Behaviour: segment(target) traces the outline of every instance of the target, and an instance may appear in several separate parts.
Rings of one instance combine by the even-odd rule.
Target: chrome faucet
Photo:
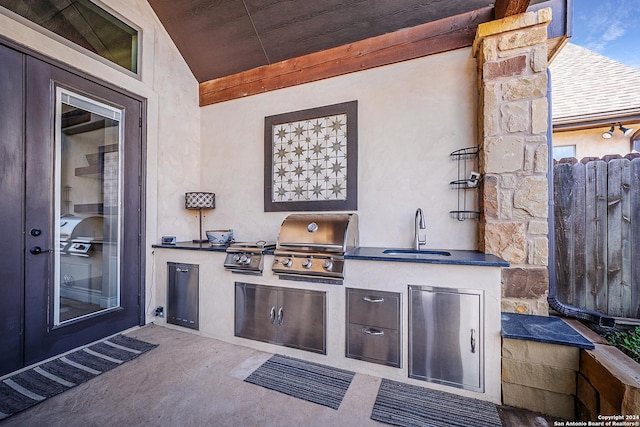
[[[426,233],[423,240],[420,239],[419,230],[425,230],[426,226],[423,212],[421,208],[418,208],[415,213],[414,232],[414,250],[420,250],[420,246],[426,244]]]

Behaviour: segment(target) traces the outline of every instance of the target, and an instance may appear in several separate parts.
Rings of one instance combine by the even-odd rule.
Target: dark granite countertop
[[[444,264],[453,265],[467,265],[497,267],[508,267],[509,263],[496,256],[482,253],[477,251],[465,250],[445,250],[451,255],[445,256],[438,255],[423,257],[417,257],[414,255],[406,254],[393,255],[382,253],[389,248],[364,247],[359,247],[350,251],[345,254],[345,259],[376,261],[389,261],[419,263]],[[212,245],[208,243],[194,243],[190,241],[186,242],[178,242],[172,245],[166,244],[155,244],[151,246],[154,248],[205,251],[218,252],[225,252],[229,245]],[[263,253],[272,255],[274,250],[270,249]],[[393,250],[406,250],[408,249],[395,248]]]
[[[577,347],[590,350],[595,348],[594,344],[574,329],[564,322],[561,318],[550,316],[541,316],[510,313],[502,313],[501,319],[502,335],[503,338],[526,340],[539,342]]]
[[[205,243],[194,243],[189,241],[187,242],[178,242],[172,245],[168,244],[155,244],[151,246],[154,248],[172,249],[189,250],[199,250],[215,252],[225,252],[229,245],[213,245],[207,242]]]
[[[483,266],[494,267],[509,267],[508,262],[496,256],[476,251],[468,250],[440,250],[451,254],[448,256],[439,255],[427,256],[417,256],[410,254],[401,254],[393,255],[383,253],[388,249],[400,251],[409,250],[408,248],[390,248],[368,247],[358,247],[345,254],[345,259],[365,260],[374,261],[388,261],[418,263]]]

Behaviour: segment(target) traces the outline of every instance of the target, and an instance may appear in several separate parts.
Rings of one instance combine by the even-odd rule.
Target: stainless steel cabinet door
[[[409,286],[409,377],[476,391],[484,392],[483,345],[483,291],[441,288],[422,286]]]
[[[326,350],[325,333],[325,293],[322,292],[280,288],[278,295],[278,308],[276,316],[276,321],[278,325],[277,334],[277,342],[282,345],[325,354]]]
[[[235,335],[241,337],[267,342],[274,343],[276,338],[277,317],[277,289],[272,287],[262,286],[236,282],[235,289]]]

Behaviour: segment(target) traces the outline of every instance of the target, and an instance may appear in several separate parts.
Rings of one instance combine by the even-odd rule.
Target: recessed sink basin
[[[388,249],[383,251],[383,254],[390,255],[395,255],[407,257],[414,257],[444,256],[451,256],[451,253],[447,251],[431,250],[425,250],[403,249]]]

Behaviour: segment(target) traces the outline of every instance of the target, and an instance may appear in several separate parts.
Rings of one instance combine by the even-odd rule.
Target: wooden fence
[[[584,159],[578,163],[575,159],[564,159],[554,165],[555,241],[557,290],[560,301],[579,307],[598,311],[613,317],[640,318],[640,155],[629,155],[625,158],[618,156],[607,156],[602,159]]]

